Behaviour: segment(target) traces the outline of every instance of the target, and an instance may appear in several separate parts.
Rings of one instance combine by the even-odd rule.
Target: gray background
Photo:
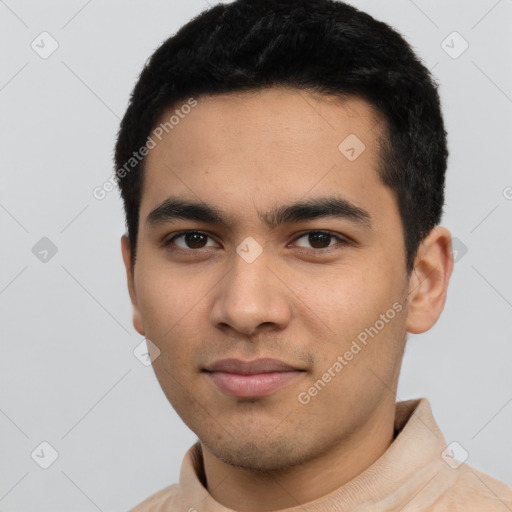
[[[131,90],[144,62],[160,43],[209,4],[203,0],[172,1],[80,0],[55,1],[0,0],[0,105],[1,109],[0,270],[0,314],[1,336],[0,379],[0,511],[123,511],[178,479],[182,457],[195,438],[167,402],[150,367],[145,367],[132,353],[142,340],[133,328],[119,241],[124,229],[123,208],[116,189],[99,202],[91,192],[111,176],[114,139]],[[355,0],[350,3],[397,28],[414,47],[440,83],[451,152],[447,180],[447,200],[443,222],[459,241],[457,259],[444,314],[429,333],[409,337],[397,398],[427,397],[448,443],[456,440],[470,453],[467,463],[512,485],[512,386],[510,369],[512,357],[512,278],[511,267],[512,176],[510,162],[512,103],[511,41],[512,1]],[[60,454],[47,470],[40,468],[30,455],[45,440]],[[31,48],[32,40],[50,50],[51,40],[40,43],[42,31],[48,31],[60,47],[45,60]],[[58,249],[40,262],[42,238],[47,237]],[[461,40],[449,35],[456,31],[470,44],[466,52],[453,58],[463,48]]]

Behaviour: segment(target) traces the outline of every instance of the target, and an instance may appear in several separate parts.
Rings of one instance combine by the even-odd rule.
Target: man
[[[120,128],[115,155],[118,180],[125,206],[128,234],[121,238],[136,331],[146,337],[156,376],[171,405],[199,439],[182,461],[180,481],[142,502],[134,511],[387,511],[499,511],[512,510],[512,489],[456,459],[457,447],[448,446],[435,422],[427,398],[396,403],[396,391],[407,333],[422,333],[434,326],[442,311],[453,266],[450,231],[440,225],[447,157],[446,138],[435,82],[401,36],[386,25],[341,2],[326,0],[240,0],[206,10],[155,51],[139,78]]]

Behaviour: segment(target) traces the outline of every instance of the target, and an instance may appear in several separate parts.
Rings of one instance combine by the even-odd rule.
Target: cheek
[[[320,370],[333,364],[337,357],[351,350],[357,355],[348,354],[353,368],[368,362],[387,365],[396,359],[397,350],[400,346],[399,339],[404,328],[405,308],[403,304],[398,280],[389,279],[389,275],[382,267],[380,272],[373,274],[369,271],[365,272],[336,272],[337,277],[314,282],[314,287],[311,280],[301,293],[305,297],[304,308],[297,314],[312,319],[319,327],[316,343],[323,348],[317,354]]]
[[[187,313],[190,309],[182,293],[178,292],[178,283],[167,278],[162,278],[163,272],[158,278],[154,275],[150,276],[146,275],[137,291],[137,299],[140,312],[144,325],[146,338],[152,341],[166,358],[170,355],[168,351],[173,351],[178,340],[183,339],[178,334],[182,323],[187,320]]]
[[[137,282],[137,295],[139,308],[145,322],[150,329],[161,334],[170,330],[182,319],[186,319],[188,312],[193,313],[193,306],[199,299],[200,290],[197,289],[198,279],[188,279],[183,273],[171,268],[164,263],[154,260],[145,264]]]
[[[323,275],[304,277],[298,296],[302,298],[305,306],[303,313],[309,317],[314,316],[325,329],[333,334],[346,338],[356,333],[359,328],[373,318],[381,308],[383,290],[377,288],[375,281],[365,272],[344,267],[342,268],[334,268],[329,272],[324,272]]]

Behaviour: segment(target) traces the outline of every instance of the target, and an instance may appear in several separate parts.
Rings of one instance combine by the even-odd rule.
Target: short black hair
[[[403,37],[390,26],[347,4],[334,0],[237,0],[228,4],[219,4],[199,14],[163,43],[147,61],[132,92],[127,110],[121,122],[115,149],[116,176],[124,205],[133,266],[136,260],[137,234],[146,158],[136,153],[148,143],[148,138],[163,114],[173,106],[197,96],[247,91],[282,86],[343,98],[358,97],[368,101],[384,121],[385,135],[381,145],[378,173],[382,182],[394,192],[402,222],[406,254],[406,271],[411,273],[419,244],[441,220],[444,198],[444,184],[448,153],[437,83]]]

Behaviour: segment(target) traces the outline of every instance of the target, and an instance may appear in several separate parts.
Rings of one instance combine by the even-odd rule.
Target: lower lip
[[[300,371],[286,371],[284,372],[276,372],[248,375],[236,374],[224,372],[208,372],[209,376],[221,391],[231,396],[250,398],[265,396],[284,386],[300,376],[306,372]]]

